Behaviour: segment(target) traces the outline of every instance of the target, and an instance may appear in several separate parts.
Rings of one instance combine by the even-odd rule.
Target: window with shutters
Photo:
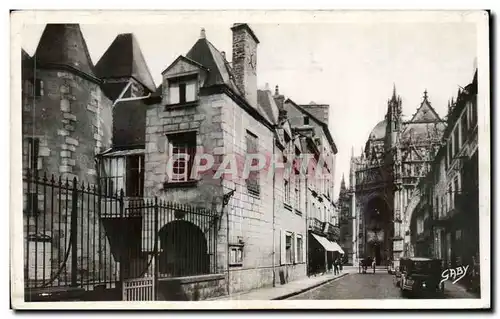
[[[284,180],[284,207],[288,209],[291,209],[290,200],[290,184],[289,180],[285,179]]]
[[[292,264],[293,262],[293,251],[294,253],[293,244],[293,234],[291,233],[287,233],[285,237],[286,237],[285,245],[286,255],[286,263],[288,264]]]
[[[247,189],[250,194],[256,196],[260,196],[260,183],[259,179],[260,175],[258,171],[250,171],[247,179],[246,180]],[[246,154],[258,154],[258,137],[251,132],[247,130],[246,137]],[[258,159],[253,158],[252,166],[256,166]]]
[[[193,76],[182,77],[176,78],[168,79],[168,105],[187,104],[196,103],[198,99],[198,81],[197,74]]]
[[[297,235],[296,238],[296,253],[297,257],[296,261],[297,263],[301,263],[305,262],[304,257],[304,252],[303,239],[302,235]]]

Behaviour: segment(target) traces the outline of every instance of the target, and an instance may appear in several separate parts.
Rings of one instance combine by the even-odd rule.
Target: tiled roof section
[[[206,87],[214,85],[225,84],[238,93],[241,94],[234,81],[231,68],[229,64],[218,50],[205,38],[200,38],[189,51],[186,55],[186,57],[202,65],[208,69],[208,75],[204,85]]]
[[[117,36],[98,62],[95,68],[96,74],[99,78],[113,78],[132,77],[134,78],[152,92],[155,92],[155,84],[136,38],[132,33],[125,33]]]
[[[117,103],[113,110],[113,148],[123,148],[139,146],[145,146],[145,137],[146,117],[147,105],[141,100],[136,100],[134,101],[125,101]]]
[[[264,113],[270,121],[271,123],[276,124],[277,124],[278,120],[278,108],[275,102],[271,92],[267,90],[258,90],[258,104],[261,109],[262,109],[262,113]]]
[[[44,30],[35,53],[34,57],[37,61],[37,63],[53,65],[62,65],[71,67],[95,78],[94,68],[85,40],[78,24],[47,24]]]

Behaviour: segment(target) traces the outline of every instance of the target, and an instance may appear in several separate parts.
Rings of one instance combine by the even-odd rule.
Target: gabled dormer
[[[168,67],[162,73],[162,104],[167,107],[186,106],[198,105],[200,88],[204,86],[207,76],[208,69],[199,63],[184,56],[180,56]]]

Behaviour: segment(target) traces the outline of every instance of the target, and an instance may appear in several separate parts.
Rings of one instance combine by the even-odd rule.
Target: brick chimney
[[[252,107],[257,107],[257,48],[259,41],[250,27],[245,23],[235,23],[232,28],[233,40],[232,66],[236,84],[246,100]]]

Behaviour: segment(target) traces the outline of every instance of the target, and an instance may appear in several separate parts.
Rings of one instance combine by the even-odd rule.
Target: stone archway
[[[392,221],[393,213],[386,199],[382,194],[378,196],[370,196],[365,203],[364,208],[364,248],[365,246],[364,252],[365,258],[369,257],[376,258],[376,265],[386,265],[391,258],[392,254],[392,246],[390,238],[393,236],[393,226]]]
[[[210,264],[207,249],[207,241],[202,231],[193,223],[182,220],[175,220],[162,227],[159,233],[160,248],[159,261],[159,272],[160,276],[174,277],[198,275],[208,273]]]

